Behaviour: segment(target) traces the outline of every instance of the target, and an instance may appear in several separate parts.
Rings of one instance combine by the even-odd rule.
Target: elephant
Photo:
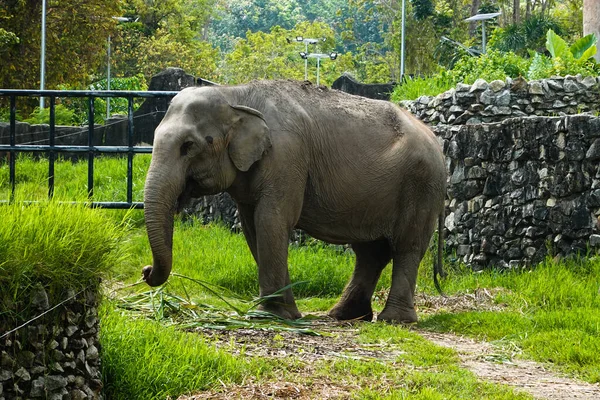
[[[174,97],[163,119],[155,131],[151,164],[146,179],[144,195],[145,221],[154,263],[142,269],[143,280],[151,286],[161,285],[168,279],[172,266],[172,242],[175,212],[190,198],[228,192],[237,204],[243,234],[258,267],[259,295],[266,300],[260,308],[286,319],[301,318],[291,289],[287,257],[290,236],[295,227],[324,242],[350,245],[356,256],[354,271],[338,302],[328,313],[337,320],[373,320],[372,296],[383,269],[392,260],[391,288],[385,305],[377,320],[408,323],[417,321],[414,298],[418,267],[428,247],[437,222],[441,228],[443,221],[447,173],[440,143],[430,129],[410,114],[391,102],[367,99],[299,80],[253,81],[242,85],[185,88]],[[441,266],[441,236],[433,278],[438,286],[436,272]]]

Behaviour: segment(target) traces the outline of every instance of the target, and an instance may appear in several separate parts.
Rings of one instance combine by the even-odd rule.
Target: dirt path
[[[591,384],[565,377],[547,369],[540,363],[512,358],[488,342],[481,342],[451,334],[446,334],[418,331],[419,334],[437,345],[454,349],[459,355],[463,367],[467,368],[483,380],[495,383],[510,385],[518,390],[526,392],[538,399],[558,400],[579,399],[600,399],[600,386]]]
[[[328,334],[321,336],[305,336],[287,332],[276,332],[251,329],[240,329],[228,331],[217,331],[209,329],[199,329],[195,331],[206,337],[216,346],[232,353],[241,355],[240,349],[244,348],[243,355],[268,357],[276,359],[292,357],[301,362],[301,374],[307,378],[312,375],[312,366],[320,360],[342,358],[394,361],[400,354],[384,345],[366,345],[357,343],[354,339],[359,329],[351,324],[334,322],[324,316],[312,322],[314,329]],[[594,385],[563,376],[546,368],[540,363],[518,359],[508,350],[486,342],[482,342],[452,334],[434,333],[410,327],[412,330],[435,344],[455,350],[459,355],[462,367],[471,371],[482,381],[508,385],[519,391],[529,393],[537,399],[557,400],[568,399],[600,399],[600,385]],[[358,386],[329,381],[322,377],[318,379],[305,379],[311,383],[289,382],[259,382],[251,381],[238,385],[228,385],[216,390],[180,397],[179,400],[220,399],[224,400],[239,399],[296,399],[300,400],[317,399],[351,399],[350,393],[360,389]],[[416,301],[420,313],[454,312],[478,310],[502,310],[503,306],[495,303],[493,299],[502,289],[481,289],[473,293],[447,297],[418,295]]]

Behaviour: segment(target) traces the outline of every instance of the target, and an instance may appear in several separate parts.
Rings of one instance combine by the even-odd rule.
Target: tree
[[[142,73],[148,80],[155,74],[168,67],[181,67],[188,73],[208,79],[216,79],[217,63],[219,56],[218,50],[205,40],[206,28],[210,18],[210,11],[214,2],[213,0],[200,1],[196,0],[126,0],[124,14],[134,20],[119,25],[114,41],[114,76],[132,76]]]
[[[583,34],[586,35],[590,34],[594,34],[599,41],[600,39],[600,1],[596,0],[583,0]],[[596,61],[600,63],[600,51],[595,56]]]
[[[85,2],[74,0],[48,0],[47,5],[46,34],[46,88],[56,88],[60,85],[68,83],[74,86],[81,86],[88,82],[91,76],[106,59],[106,39],[115,30],[116,21],[111,16],[120,15],[120,7],[119,2],[104,0],[90,0]],[[0,71],[0,86],[6,88],[38,88],[40,83],[41,23],[41,0],[6,0],[0,14],[3,28],[8,34],[9,41],[0,44],[2,51],[2,67]]]
[[[256,79],[304,79],[304,62],[298,53],[305,50],[304,44],[292,40],[298,36],[314,38],[326,38],[315,47],[309,48],[309,52],[327,53],[333,50],[335,44],[333,31],[327,24],[316,22],[312,23],[302,22],[293,29],[287,30],[278,26],[273,27],[269,33],[261,32],[246,32],[246,39],[239,39],[231,53],[227,54],[221,67],[221,80],[230,84],[244,83]],[[321,60],[320,71],[320,84],[329,85],[344,72],[353,70],[352,58],[351,54],[340,54],[335,61]],[[308,59],[308,79],[316,83],[316,59]]]
[[[472,1],[471,10],[471,16],[473,16],[477,14],[480,6],[481,4],[481,0],[474,0]],[[471,37],[475,37],[476,35],[477,23],[476,21],[470,21],[469,24],[469,36]]]

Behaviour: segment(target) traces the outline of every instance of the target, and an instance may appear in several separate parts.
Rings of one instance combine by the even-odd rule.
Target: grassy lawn
[[[489,341],[513,349],[514,356],[547,363],[550,367],[592,383],[600,383],[600,258],[594,255],[579,261],[545,262],[528,271],[488,271],[475,274],[460,266],[448,266],[449,277],[442,282],[448,298],[467,296],[485,288],[490,294],[492,307],[472,309],[419,308],[420,322],[410,328],[377,323],[359,323],[339,326],[325,320],[322,313],[334,305],[353,269],[353,254],[343,248],[316,243],[303,247],[290,246],[290,272],[299,306],[306,318],[290,324],[256,312],[257,270],[243,237],[219,225],[203,226],[196,222],[175,222],[173,274],[165,286],[154,290],[138,283],[142,266],[152,262],[141,212],[109,211],[43,204],[26,208],[18,204],[0,207],[0,268],[4,277],[13,274],[12,287],[25,287],[33,278],[21,271],[47,271],[45,276],[57,279],[81,268],[96,273],[97,261],[102,259],[102,274],[106,274],[106,299],[101,311],[102,366],[107,397],[118,399],[162,399],[200,391],[234,391],[249,384],[262,385],[287,382],[314,392],[326,387],[360,399],[462,399],[483,398],[506,399],[531,398],[504,386],[482,382],[460,364],[456,352],[425,340],[418,331],[450,332]],[[125,159],[100,159],[96,163],[98,200],[124,200]],[[46,164],[25,158],[18,163],[18,199],[43,199],[46,195],[45,180]],[[57,198],[71,200],[85,197],[87,171],[84,163],[57,163]],[[418,294],[436,299],[431,276],[432,257],[428,253],[423,262],[418,282]],[[136,165],[135,200],[140,200],[148,158],[142,157]],[[381,310],[391,276],[387,267],[374,299],[375,310]],[[8,194],[8,172],[5,164],[0,164],[0,197]],[[5,277],[2,294],[7,295]],[[66,224],[49,223],[60,219]]]

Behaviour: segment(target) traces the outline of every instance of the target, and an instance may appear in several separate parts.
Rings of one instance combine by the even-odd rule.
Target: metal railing
[[[10,122],[9,145],[0,145],[0,152],[7,152],[9,156],[9,165],[10,203],[14,200],[16,181],[16,162],[18,153],[46,153],[48,158],[48,198],[54,198],[54,167],[57,155],[64,153],[87,153],[88,172],[87,183],[87,192],[90,206],[97,208],[126,209],[133,208],[140,209],[144,207],[143,202],[133,202],[133,158],[135,154],[148,154],[152,152],[152,146],[134,146],[134,117],[133,102],[134,98],[171,98],[176,95],[178,91],[85,91],[31,90],[0,89],[0,97],[8,97],[10,105]],[[112,98],[128,98],[127,146],[98,146],[93,143],[95,125],[94,120],[95,113],[94,106],[94,98]],[[127,154],[127,179],[126,202],[93,201],[94,189],[94,159],[97,154]],[[87,145],[55,145],[56,136],[55,109],[57,97],[79,97],[88,99],[88,132]],[[49,98],[49,126],[48,145],[16,144],[16,131],[17,97],[40,97]]]

